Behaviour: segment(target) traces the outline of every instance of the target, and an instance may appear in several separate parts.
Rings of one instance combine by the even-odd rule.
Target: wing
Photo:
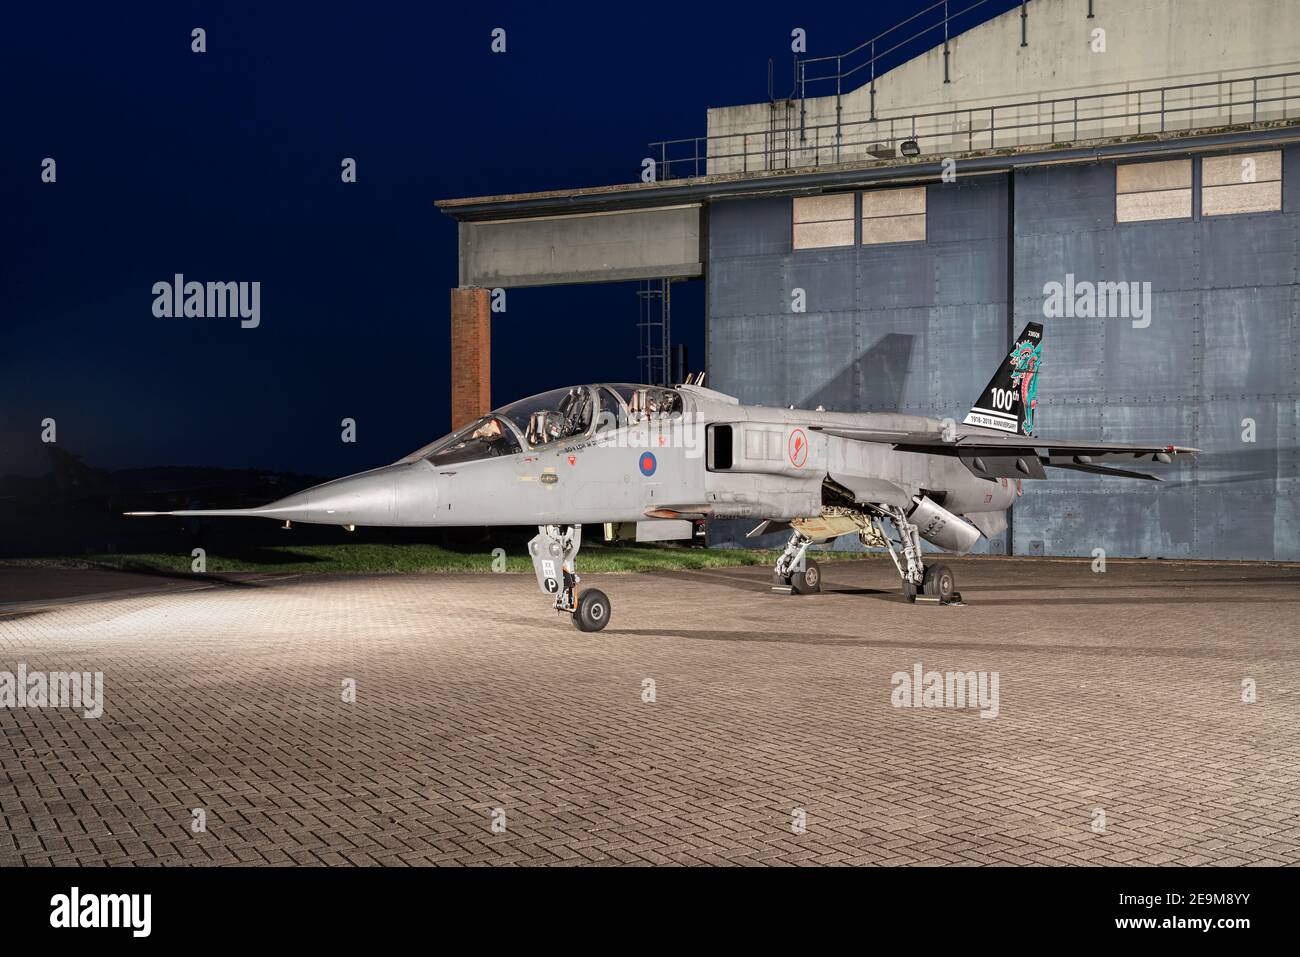
[[[1155,475],[1098,465],[1097,461],[1126,462],[1150,461],[1169,464],[1177,454],[1195,455],[1199,449],[1169,445],[1116,443],[997,434],[986,430],[962,429],[946,432],[861,429],[813,426],[818,431],[847,439],[891,445],[898,451],[953,455],[960,458],[975,475],[988,478],[1045,478],[1044,466],[1092,473],[1159,481]]]

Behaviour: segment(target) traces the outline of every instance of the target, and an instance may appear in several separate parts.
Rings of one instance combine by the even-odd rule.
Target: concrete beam
[[[703,274],[699,204],[656,209],[460,223],[460,281],[462,286],[513,287],[697,276]]]
[[[653,184],[631,184],[435,201],[439,210],[463,223],[493,221],[508,217],[524,219],[657,208],[690,203],[707,203],[715,199],[786,195],[813,195],[826,189],[858,188],[887,183],[938,181],[943,170],[941,161],[926,159],[853,160],[839,165],[805,169],[778,170],[669,180]],[[1181,131],[1137,137],[1125,136],[1072,145],[1013,147],[953,153],[963,176],[975,173],[999,173],[1036,166],[1097,162],[1109,159],[1134,159],[1149,155],[1163,158],[1218,151],[1271,148],[1300,141],[1300,118],[1247,124],[1191,134]]]

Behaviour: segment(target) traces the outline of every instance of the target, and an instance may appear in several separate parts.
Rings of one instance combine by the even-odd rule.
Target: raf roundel
[[[657,462],[653,453],[647,451],[640,454],[639,467],[642,474],[647,477],[651,476],[655,473],[657,466]]]

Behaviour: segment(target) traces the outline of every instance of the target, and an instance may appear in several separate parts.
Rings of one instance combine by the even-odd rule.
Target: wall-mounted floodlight
[[[899,148],[902,155],[908,157],[912,157],[919,156],[921,152],[917,141],[912,138],[901,143]]]

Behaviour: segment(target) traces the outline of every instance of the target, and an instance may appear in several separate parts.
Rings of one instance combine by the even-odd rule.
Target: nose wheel
[[[572,616],[573,624],[579,631],[592,632],[602,630],[607,623],[610,615],[611,605],[606,595],[598,589],[587,589],[580,593]]]
[[[578,590],[579,577],[576,572],[576,556],[581,546],[581,525],[564,526],[539,526],[539,534],[528,543],[529,553],[533,561],[539,589],[545,594],[555,597],[554,606],[557,611],[568,613],[577,629],[584,632],[601,631],[608,623],[611,612],[611,603],[605,594],[597,589]]]

